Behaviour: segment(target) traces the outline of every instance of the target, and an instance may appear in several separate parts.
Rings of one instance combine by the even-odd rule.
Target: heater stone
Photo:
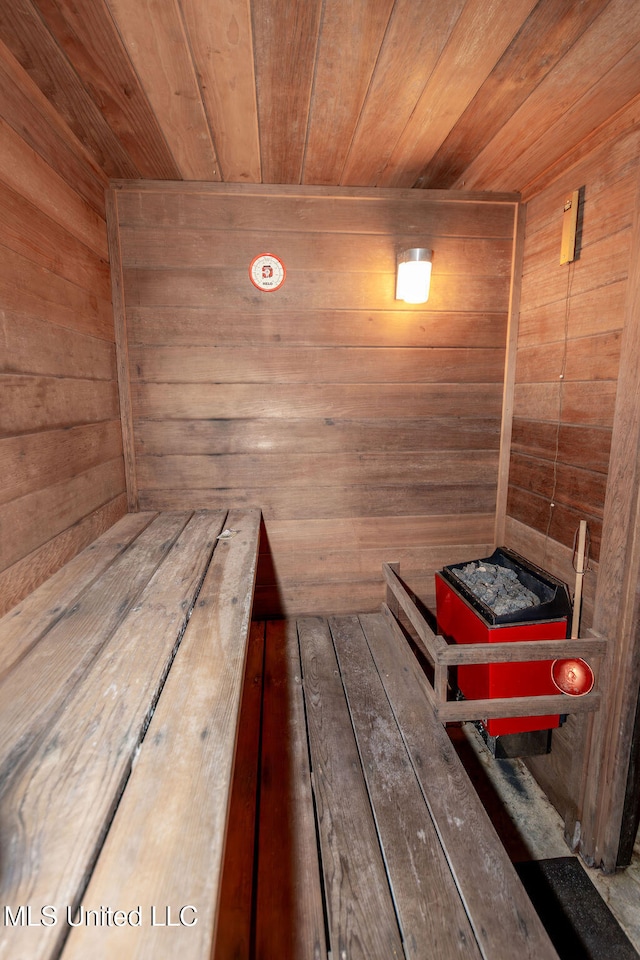
[[[473,561],[456,570],[457,577],[464,582],[474,595],[500,616],[540,604],[540,599],[520,581],[515,571],[509,568],[489,563]]]

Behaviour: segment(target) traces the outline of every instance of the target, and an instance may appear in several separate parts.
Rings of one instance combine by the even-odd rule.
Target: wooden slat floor
[[[358,960],[485,958],[496,960],[557,957],[442,725],[437,721],[425,697],[415,659],[381,614],[254,623],[240,729],[247,739],[238,752],[215,957],[220,960],[236,957],[289,960]]]

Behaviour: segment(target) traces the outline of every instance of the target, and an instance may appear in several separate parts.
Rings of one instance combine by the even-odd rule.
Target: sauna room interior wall
[[[0,317],[1,321],[0,414],[0,604],[3,613],[126,511],[104,203],[105,179],[85,154],[81,145],[9,53],[0,45]]]
[[[422,191],[332,191],[322,188],[199,186],[121,183],[115,188],[123,263],[138,487],[141,509],[212,508],[244,504],[260,506],[265,517],[254,612],[260,616],[378,609],[383,596],[382,561],[397,560],[407,581],[426,601],[433,602],[433,571],[444,564],[484,554],[493,539],[505,343],[515,203],[456,202]],[[399,305],[395,300],[395,250],[418,244],[434,247],[433,291],[426,306]],[[249,262],[265,250],[282,258],[287,270],[285,283],[277,292],[261,293],[249,280]]]
[[[583,143],[580,159],[566,158],[564,172],[558,170],[550,183],[527,202],[523,278],[515,382],[513,428],[506,527],[506,544],[563,578],[574,592],[573,543],[580,520],[587,519],[590,538],[589,567],[585,577],[582,634],[592,621],[612,430],[629,263],[631,230],[639,172],[640,134],[637,127],[603,142],[589,153]],[[553,737],[552,754],[529,762],[534,772],[563,815],[578,793],[586,719],[573,715]],[[564,199],[578,188],[581,192],[577,258],[572,264],[559,264]]]

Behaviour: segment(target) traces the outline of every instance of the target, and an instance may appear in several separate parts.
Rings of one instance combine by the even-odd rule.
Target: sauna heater
[[[438,630],[449,642],[464,643],[516,642],[566,638],[570,627],[571,603],[566,585],[507,548],[498,548],[490,557],[447,566],[436,574],[436,601]],[[552,660],[458,666],[457,684],[460,695],[468,699],[492,699],[519,696],[537,696],[558,693],[551,678]],[[513,612],[498,613],[477,596],[460,577],[469,564],[483,565],[488,564],[514,571],[520,583],[536,596],[538,603]],[[492,719],[482,721],[487,734],[491,737],[559,727],[560,715]]]

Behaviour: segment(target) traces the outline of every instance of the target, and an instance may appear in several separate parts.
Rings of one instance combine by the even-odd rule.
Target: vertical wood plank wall
[[[634,121],[625,129],[620,120],[607,135],[600,131],[598,144],[584,145],[565,159],[562,169],[548,172],[545,185],[533,185],[528,197],[521,301],[506,528],[506,543],[568,582],[573,592],[575,573],[572,563],[574,536],[581,518],[587,519],[591,542],[589,569],[585,578],[583,631],[593,620],[612,429],[615,415],[620,346],[627,296],[633,212],[639,173],[640,133]],[[553,736],[552,754],[528,761],[540,784],[570,823],[580,794],[588,720],[573,716]],[[575,189],[581,189],[577,260],[571,264],[559,264],[564,199]]]
[[[127,511],[126,505],[104,205],[106,179],[6,48],[0,44],[0,491],[0,614],[6,611]]]
[[[400,560],[402,572],[427,602],[433,598],[433,571],[446,563],[480,555],[492,545],[515,198],[431,192],[121,182],[114,187],[119,224],[140,508],[165,509],[253,504],[262,508],[265,524],[256,598],[258,616],[376,610],[381,600],[381,561]],[[434,247],[432,294],[425,307],[395,302],[395,251],[418,244]],[[265,251],[281,256],[287,268],[282,289],[266,294],[253,287],[247,271],[252,258]]]

